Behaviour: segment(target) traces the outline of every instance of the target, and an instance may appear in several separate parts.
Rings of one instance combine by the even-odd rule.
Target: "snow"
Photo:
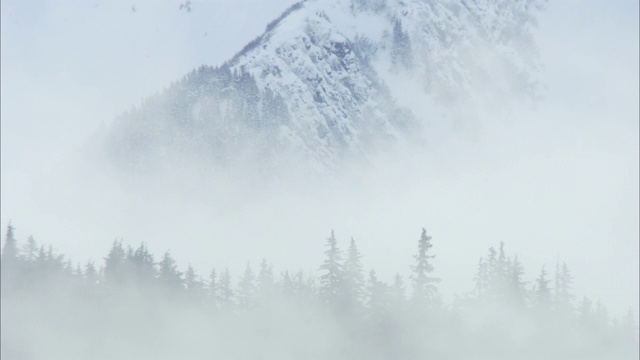
[[[443,98],[458,104],[473,93],[474,84],[485,78],[488,73],[494,74],[506,69],[511,72],[497,78],[496,92],[508,91],[510,86],[526,84],[533,67],[515,47],[517,38],[502,41],[500,26],[511,27],[518,21],[511,19],[510,4],[501,5],[502,12],[486,11],[479,4],[462,6],[453,2],[410,0],[387,0],[384,6],[372,9],[373,3],[367,3],[368,9],[346,0],[308,0],[282,14],[264,33],[228,62],[232,73],[251,73],[259,92],[269,91],[285,100],[290,122],[280,124],[282,140],[295,152],[309,154],[309,161],[324,167],[338,162],[341,157],[354,155],[369,158],[370,153],[385,150],[378,148],[380,139],[392,139],[391,143],[402,144],[408,135],[422,134],[433,123],[446,121],[435,107]],[[234,114],[229,101],[225,100],[218,107],[224,119]],[[196,119],[200,114],[200,109],[192,109],[191,113]],[[522,76],[512,84],[503,79]],[[406,43],[399,44],[398,36],[406,38]],[[357,48],[361,43],[368,43],[367,48]],[[471,53],[483,55],[478,57],[464,56]],[[402,110],[405,118],[396,117]]]

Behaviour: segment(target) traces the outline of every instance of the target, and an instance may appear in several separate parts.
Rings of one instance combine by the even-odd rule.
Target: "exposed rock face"
[[[536,66],[529,29],[535,22],[534,11],[540,7],[537,1],[474,0],[458,1],[436,0],[309,0],[294,5],[266,27],[266,31],[219,68],[203,66],[119,118],[103,133],[100,147],[116,167],[131,171],[146,171],[196,159],[215,165],[228,165],[236,163],[259,163],[265,170],[286,161],[303,162],[322,172],[332,168],[346,158],[357,157],[364,159],[375,153],[420,135],[426,122],[438,120],[405,104],[390,84],[396,78],[409,78],[416,90],[415,96],[452,106],[473,98],[475,83],[491,81],[498,96],[502,92],[531,93],[534,85],[531,75]]]

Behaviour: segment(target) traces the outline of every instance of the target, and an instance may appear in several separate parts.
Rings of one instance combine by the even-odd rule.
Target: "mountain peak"
[[[249,43],[231,59],[218,68],[204,66],[194,71],[160,95],[149,99],[137,109],[121,117],[114,123],[105,140],[108,156],[120,167],[143,171],[191,158],[204,159],[214,165],[228,165],[243,162],[269,167],[289,161],[311,163],[313,168],[326,169],[334,167],[346,158],[356,156],[366,160],[376,153],[421,134],[432,113],[412,106],[397,89],[411,87],[418,102],[429,99],[437,103],[458,103],[472,97],[474,84],[491,76],[497,92],[529,92],[533,85],[530,74],[536,67],[535,56],[524,51],[531,39],[527,28],[535,22],[534,10],[540,7],[538,1],[467,0],[460,2],[440,0],[308,0],[294,4],[268,25],[264,33]]]

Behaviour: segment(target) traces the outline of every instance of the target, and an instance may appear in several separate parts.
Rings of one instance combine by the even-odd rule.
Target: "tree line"
[[[375,270],[365,271],[356,241],[351,238],[345,251],[341,250],[333,230],[326,240],[324,260],[319,266],[317,274],[285,270],[276,275],[272,264],[263,259],[256,270],[248,263],[236,282],[228,269],[212,268],[204,279],[191,265],[181,271],[169,250],[157,259],[142,242],[138,247],[127,246],[120,240],[115,240],[100,267],[91,261],[80,265],[29,237],[21,246],[16,239],[13,225],[8,225],[1,260],[2,295],[3,303],[18,307],[11,299],[30,297],[54,298],[63,295],[66,302],[92,304],[88,309],[114,307],[116,303],[131,309],[161,302],[176,308],[190,309],[202,313],[202,319],[239,319],[256,318],[286,308],[287,317],[304,318],[316,313],[334,320],[347,339],[349,358],[400,358],[442,357],[446,354],[468,356],[469,351],[481,357],[506,358],[515,354],[533,354],[545,358],[564,358],[578,356],[585,358],[632,358],[637,355],[637,323],[632,310],[620,317],[611,316],[600,301],[594,302],[587,297],[577,298],[572,289],[573,277],[566,263],[557,262],[552,277],[544,266],[532,282],[525,280],[525,269],[518,257],[507,254],[503,242],[479,259],[472,290],[456,297],[450,304],[444,304],[438,290],[439,279],[435,275],[432,237],[422,228],[408,279],[397,273],[391,284],[380,280]],[[143,297],[143,302],[117,302],[133,293]],[[3,333],[11,330],[3,320]]]

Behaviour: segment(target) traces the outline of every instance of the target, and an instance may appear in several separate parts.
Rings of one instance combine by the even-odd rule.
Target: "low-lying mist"
[[[91,358],[96,359],[133,358],[400,359],[630,359],[638,357],[639,265],[638,78],[636,36],[618,36],[633,19],[616,27],[603,20],[589,29],[563,18],[575,12],[571,5],[555,3],[541,20],[538,45],[526,51],[540,52],[544,65],[537,93],[509,91],[522,76],[503,71],[501,61],[485,66],[503,77],[472,81],[473,87],[459,102],[425,95],[421,75],[406,70],[381,74],[399,106],[409,108],[422,128],[401,138],[390,147],[343,158],[341,163],[325,167],[307,163],[305,152],[264,155],[265,143],[244,142],[219,165],[203,154],[162,151],[160,167],[152,171],[126,172],[102,153],[94,154],[109,125],[92,136],[69,157],[52,163],[42,150],[2,157],[14,162],[2,176],[2,229],[12,228],[2,240],[2,356],[17,359]],[[58,97],[85,99],[63,81]],[[596,19],[594,1],[578,10],[583,18]],[[10,144],[39,142],[35,139],[11,138]],[[71,122],[56,122],[61,115],[51,114],[46,126]],[[69,141],[56,129],[59,140],[48,138],[46,144]],[[585,30],[584,40],[567,30]],[[18,111],[6,112],[15,126]],[[348,250],[353,242],[361,258]],[[36,86],[27,82],[21,92]],[[3,130],[9,128],[3,111]]]
[[[263,259],[258,266],[247,263],[244,271],[234,276],[229,269],[212,267],[208,276],[198,274],[191,265],[181,271],[169,250],[159,258],[143,243],[136,248],[115,240],[99,269],[93,261],[76,266],[63,255],[39,245],[33,238],[18,246],[12,226],[8,226],[2,260],[2,356],[19,359],[60,358],[148,358],[159,359],[179,357],[194,359],[220,357],[237,359],[252,358],[307,359],[413,358],[542,359],[632,359],[638,357],[637,322],[631,310],[623,316],[611,316],[604,304],[574,295],[574,278],[566,263],[557,262],[553,278],[544,266],[535,280],[524,279],[525,270],[518,257],[507,253],[504,243],[492,248],[477,264],[472,289],[450,302],[443,302],[438,290],[442,279],[435,275],[433,241],[423,228],[406,278],[397,273],[391,282],[379,279],[375,269],[365,270],[356,241],[338,243],[333,231],[325,241],[324,259],[314,272],[274,270],[274,264]]]
[[[187,259],[200,269],[214,262],[239,272],[247,259],[255,263],[265,257],[288,268],[310,270],[308,263],[318,263],[323,234],[329,228],[356,239],[367,256],[366,264],[379,268],[379,276],[389,279],[397,272],[407,272],[406,261],[412,252],[415,229],[425,226],[439,239],[436,262],[439,274],[446,279],[442,291],[448,298],[468,288],[471,273],[478,254],[495,242],[506,241],[527,265],[553,264],[558,255],[573,265],[581,292],[604,300],[619,312],[638,307],[637,284],[637,154],[634,150],[634,136],[615,127],[587,122],[580,128],[571,127],[561,116],[562,108],[514,111],[511,118],[482,118],[482,129],[467,129],[428,135],[449,137],[378,156],[373,162],[353,162],[329,176],[303,168],[281,168],[271,177],[256,173],[249,166],[232,172],[202,164],[176,164],[174,169],[161,174],[116,175],[101,170],[99,165],[78,169],[70,166],[35,183],[16,200],[11,216],[18,233],[52,245],[75,259],[99,259],[114,238],[133,243],[145,241],[154,249],[171,249],[178,259]],[[616,283],[607,279],[617,273]]]
[[[3,334],[3,352],[24,358],[63,357],[125,358],[186,356],[193,359],[214,356],[233,358],[414,358],[425,356],[440,358],[528,358],[633,358],[637,339],[637,226],[637,183],[628,165],[634,160],[633,137],[593,125],[578,130],[566,127],[559,121],[549,130],[559,109],[539,108],[515,113],[519,120],[495,119],[496,126],[465,130],[436,146],[415,145],[342,170],[334,176],[283,170],[274,177],[258,176],[249,168],[239,168],[232,176],[185,164],[159,178],[157,174],[109,177],[103,172],[65,171],[35,187],[27,207],[12,218],[21,243],[31,234],[38,242],[55,246],[50,256],[45,247],[40,260],[23,261],[27,268],[49,261],[43,279],[17,281],[17,289],[3,291]],[[328,305],[321,292],[327,230],[334,228],[344,257],[352,236],[362,255],[362,275],[365,280],[373,268],[376,277],[365,284],[356,311]],[[499,243],[506,243],[505,264],[522,263],[522,305],[517,310],[490,295],[478,295],[478,275]],[[438,278],[436,313],[418,315],[411,300],[418,231],[424,225],[434,237],[429,252],[430,276]],[[129,279],[110,284],[105,255],[112,250],[122,238],[123,261],[135,261],[136,249],[153,249],[149,282]],[[256,296],[254,304],[246,308],[237,296],[244,278],[256,280],[263,258],[271,265],[274,294]],[[406,286],[406,308],[386,303],[383,311],[372,306],[376,285],[391,292],[397,273]],[[213,266],[219,274],[230,271],[229,290],[237,294],[225,308],[210,288],[209,272]],[[168,293],[162,284],[162,253],[166,251],[177,260],[178,285]],[[565,308],[559,308],[555,269],[564,262],[569,266],[571,277]],[[536,294],[543,282],[549,287],[547,310],[536,310]],[[92,259],[96,277],[88,280],[85,260]],[[245,272],[249,262],[254,278]],[[187,264],[195,269],[189,278]]]

